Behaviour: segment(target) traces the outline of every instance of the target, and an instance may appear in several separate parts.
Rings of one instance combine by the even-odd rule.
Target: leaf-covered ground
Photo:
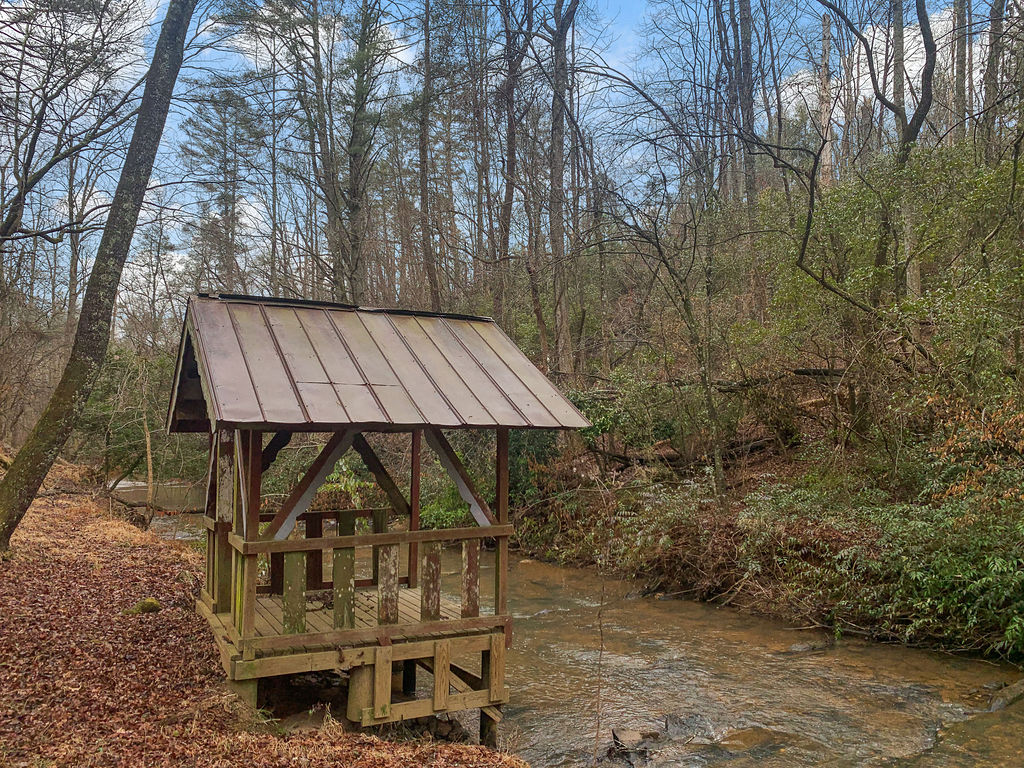
[[[403,766],[496,766],[522,768],[522,761],[480,747],[429,743],[392,743],[344,731],[339,725],[327,725],[319,731],[282,735],[250,714],[225,687],[207,625],[193,612],[194,590],[202,557],[196,552],[133,528],[79,496],[37,501],[14,537],[12,557],[0,563],[0,766],[276,766],[350,766],[384,768]],[[123,612],[149,596],[162,604],[160,612],[132,615]]]

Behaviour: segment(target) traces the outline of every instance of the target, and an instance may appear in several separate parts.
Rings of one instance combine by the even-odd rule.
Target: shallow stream
[[[583,570],[513,558],[510,570],[510,607],[516,621],[506,678],[513,694],[501,729],[508,746],[535,766],[582,766],[607,757],[612,728],[659,734],[642,752],[618,756],[611,764],[666,766],[898,766],[906,768],[941,766],[1024,766],[1024,701],[994,714],[984,712],[995,689],[1021,677],[1015,668],[974,659],[843,638],[833,645],[820,634],[800,631],[774,621],[700,603],[634,596],[635,586]],[[153,529],[166,538],[195,539],[199,527],[185,515],[154,518]],[[444,555],[445,589],[457,600],[460,557],[454,549]],[[481,572],[481,587],[490,580]]]

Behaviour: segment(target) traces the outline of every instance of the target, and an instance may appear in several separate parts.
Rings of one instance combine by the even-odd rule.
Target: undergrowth
[[[811,443],[792,457],[785,476],[762,475],[754,485],[723,500],[714,496],[709,477],[670,482],[651,474],[637,474],[611,485],[571,487],[552,472],[547,505],[522,508],[517,525],[520,546],[534,554],[568,564],[601,564],[622,575],[642,579],[650,589],[691,598],[720,601],[794,620],[884,640],[1021,659],[1024,655],[1024,459],[1024,419],[1011,402],[1001,411],[988,413],[942,406],[943,430],[928,440],[908,447],[897,466],[867,448],[842,452],[822,443]]]

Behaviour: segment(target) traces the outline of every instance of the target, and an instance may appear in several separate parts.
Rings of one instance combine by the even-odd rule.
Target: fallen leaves
[[[393,768],[407,766],[524,768],[521,760],[476,746],[382,741],[372,736],[345,732],[339,724],[329,724],[319,731],[282,736],[258,721],[226,690],[209,629],[193,611],[196,575],[202,565],[200,555],[186,546],[161,540],[112,517],[83,497],[67,496],[37,501],[13,538],[14,556],[0,566],[0,766],[245,766],[253,768],[352,766],[356,768]],[[129,610],[148,597],[163,606],[159,612],[134,614]]]

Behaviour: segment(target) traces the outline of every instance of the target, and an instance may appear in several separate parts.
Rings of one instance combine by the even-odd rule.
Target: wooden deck
[[[255,637],[267,637],[287,634],[284,625],[282,595],[261,595],[256,599]],[[333,605],[329,591],[323,594],[324,600],[308,595],[305,618],[308,633],[329,633],[334,631],[333,616]],[[376,588],[356,590],[354,604],[354,629],[378,628],[378,593]],[[417,588],[403,588],[398,591],[399,624],[413,625],[420,622],[421,589]],[[459,605],[442,598],[440,606],[442,620],[456,620],[461,618]],[[424,637],[438,637],[447,636],[444,632],[425,633]],[[305,646],[309,650],[315,650],[319,646]],[[229,614],[223,614],[224,620],[229,621]],[[334,648],[338,644],[329,644]]]
[[[354,590],[354,626],[340,631],[334,625],[330,590],[311,592],[307,597],[305,633],[286,633],[284,600],[281,595],[260,595],[255,601],[254,634],[243,639],[233,624],[230,612],[213,613],[208,594],[203,590],[196,607],[212,626],[226,673],[235,684],[255,684],[265,677],[330,670],[349,674],[347,718],[364,726],[480,707],[489,724],[501,721],[500,705],[508,701],[509,690],[504,681],[504,658],[509,616],[463,617],[459,605],[441,597],[439,619],[425,623],[422,618],[422,591],[418,588],[398,589],[398,624],[380,624],[379,591],[373,588]],[[417,667],[430,673],[434,681],[432,696],[392,702],[392,675],[407,675]],[[258,688],[252,687],[247,695],[256,703]]]

